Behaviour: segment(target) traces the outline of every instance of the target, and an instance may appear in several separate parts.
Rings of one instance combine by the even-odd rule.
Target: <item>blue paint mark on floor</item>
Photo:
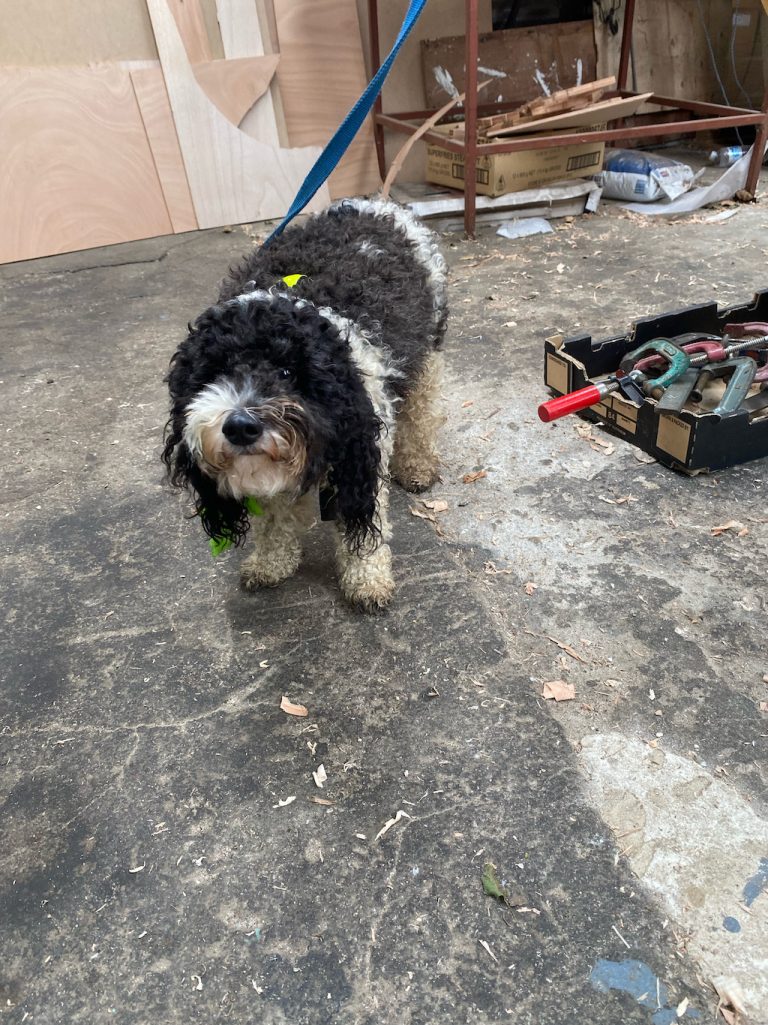
[[[700,1013],[692,1008],[687,1009],[682,1018],[678,1019],[675,1007],[669,1005],[669,992],[667,986],[657,978],[649,966],[637,960],[628,960],[617,962],[602,959],[597,962],[590,975],[590,981],[595,988],[602,992],[617,990],[628,993],[636,999],[640,1005],[655,1010],[650,1020],[655,1025],[668,1025],[688,1018],[692,1020],[700,1018]]]
[[[743,890],[743,900],[747,907],[751,906],[760,894],[768,885],[768,858],[761,858],[757,873],[747,881]]]
[[[723,920],[723,925],[726,930],[732,933],[737,933],[741,931],[741,926],[739,921],[735,918],[731,916],[726,916]]]

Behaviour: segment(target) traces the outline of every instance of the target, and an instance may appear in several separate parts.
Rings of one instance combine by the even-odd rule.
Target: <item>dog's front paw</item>
[[[357,610],[369,614],[375,614],[386,609],[390,603],[394,593],[394,580],[390,580],[375,586],[360,586],[354,589],[347,589],[342,581],[342,590],[348,602]]]
[[[439,470],[440,466],[437,456],[431,457],[423,454],[420,458],[398,459],[393,460],[392,476],[407,492],[418,493],[425,491],[440,480]]]
[[[298,547],[290,550],[283,549],[268,551],[257,551],[251,554],[244,562],[241,568],[241,583],[248,590],[254,590],[261,587],[275,586],[295,573],[300,563],[301,551]]]
[[[339,581],[342,592],[349,603],[361,611],[368,613],[374,613],[385,609],[391,601],[395,588],[391,565],[391,551],[388,545],[381,545],[373,554],[363,557],[347,553],[339,567]]]
[[[439,472],[436,469],[432,472],[418,475],[413,474],[400,481],[401,485],[407,492],[414,493],[421,493],[427,490],[440,480]]]

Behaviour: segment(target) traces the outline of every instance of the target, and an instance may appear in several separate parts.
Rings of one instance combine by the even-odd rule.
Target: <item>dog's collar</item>
[[[284,276],[281,280],[290,288],[295,287],[299,280],[300,280],[306,275],[299,273],[297,274],[292,274]]]

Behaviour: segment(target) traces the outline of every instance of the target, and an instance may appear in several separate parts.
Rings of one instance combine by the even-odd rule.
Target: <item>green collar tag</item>
[[[209,544],[210,552],[213,557],[217,557],[234,545],[231,537],[223,536],[209,538]],[[264,514],[264,510],[258,500],[248,495],[243,501],[243,505],[250,516],[260,516]]]
[[[292,288],[305,276],[300,273],[298,274],[294,274],[288,275],[283,277],[282,280],[288,287]]]

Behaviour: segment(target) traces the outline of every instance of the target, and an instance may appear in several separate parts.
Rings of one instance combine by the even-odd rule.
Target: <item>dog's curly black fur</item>
[[[307,299],[318,307],[329,307],[372,333],[375,343],[393,354],[405,376],[393,381],[394,390],[401,395],[408,390],[414,372],[422,362],[426,348],[441,346],[448,311],[443,294],[435,297],[426,266],[415,257],[412,246],[394,226],[391,218],[372,216],[350,203],[341,203],[322,216],[310,218],[302,229],[289,229],[267,247],[256,250],[235,267],[220,288],[219,302],[232,299],[249,287],[268,289],[288,275],[299,273],[305,275],[292,289],[293,297]],[[363,254],[359,249],[361,242],[367,243]],[[436,320],[435,302],[440,304]]]
[[[202,525],[210,536],[241,543],[250,524],[242,499],[247,495],[268,499],[282,489],[298,497],[321,481],[333,487],[348,547],[357,553],[379,542],[381,527],[377,520],[377,498],[386,467],[381,456],[389,433],[394,431],[393,404],[409,393],[429,353],[440,345],[445,328],[444,266],[428,233],[399,208],[379,201],[342,202],[294,227],[245,258],[223,282],[217,303],[199,315],[172,359],[167,379],[172,400],[163,453],[171,483],[191,489]],[[268,482],[238,462],[261,457],[267,442],[233,447],[216,429],[213,443],[204,431],[225,418],[232,409],[251,416],[271,445]],[[291,288],[283,282],[284,276],[303,275]],[[275,476],[286,464],[284,488]]]

